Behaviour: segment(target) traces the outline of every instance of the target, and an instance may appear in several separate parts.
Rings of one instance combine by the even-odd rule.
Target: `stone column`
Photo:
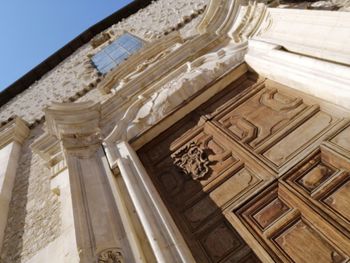
[[[5,126],[0,130],[0,251],[2,246],[5,228],[6,227],[9,207],[9,204],[11,199],[14,182],[22,144],[29,134],[29,130],[25,123],[19,118],[17,118]]]
[[[140,220],[153,251],[154,255],[158,263],[179,262],[195,262],[193,257],[187,245],[164,204],[136,153],[127,142],[122,141],[115,144],[117,157],[115,163],[119,169],[129,194]]]
[[[134,257],[129,246],[120,216],[116,207],[108,180],[108,175],[111,171],[107,169],[103,162],[104,154],[101,143],[99,124],[100,113],[99,104],[94,104],[91,102],[84,103],[64,104],[55,104],[46,110],[46,117],[48,132],[58,138],[65,156],[69,176],[71,191],[76,239],[81,262],[87,263],[98,262],[137,262]]]

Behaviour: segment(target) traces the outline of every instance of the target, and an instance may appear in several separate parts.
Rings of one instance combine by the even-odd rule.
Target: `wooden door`
[[[218,95],[191,113],[138,151],[139,156],[198,262],[319,262],[349,262],[350,250],[350,125],[346,117],[349,113],[332,105],[293,91],[269,81],[243,76]]]

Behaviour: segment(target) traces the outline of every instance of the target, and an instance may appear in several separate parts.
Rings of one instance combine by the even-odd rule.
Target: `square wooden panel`
[[[253,189],[262,183],[262,179],[258,177],[255,173],[251,171],[246,167],[241,167],[237,170],[232,172],[231,176],[217,187],[206,195],[201,196],[198,200],[194,200],[191,205],[185,208],[182,213],[185,221],[187,221],[191,229],[194,230],[198,228],[214,215],[215,212],[220,212],[232,203],[236,202],[240,202],[240,199],[245,197]]]
[[[327,220],[336,226],[336,227],[350,238],[350,160],[327,146],[323,145],[297,166],[284,176],[280,180],[297,193],[314,207]]]
[[[241,237],[228,221],[224,218],[219,218],[217,217],[209,223],[202,229],[195,234],[198,241],[198,245],[204,253],[206,259],[201,259],[196,262],[229,263],[244,263],[242,262],[251,263],[257,263],[261,262],[247,245]]]
[[[224,221],[220,221],[216,224],[205,231],[201,236],[199,240],[204,250],[208,256],[211,260],[211,262],[218,262],[220,261],[234,252],[239,250],[246,246],[244,242],[241,238],[228,222]]]
[[[320,147],[310,155],[302,162],[295,167],[288,175],[284,176],[282,180],[289,181],[287,182],[295,187],[298,191],[303,193],[307,196],[313,196],[318,195],[318,192],[321,191],[322,186],[326,183],[338,173],[339,169],[327,161],[327,158],[325,158],[325,152],[321,152]]]
[[[233,217],[238,219],[234,223],[244,237],[250,240],[253,236],[255,240],[252,248],[256,251],[263,250],[268,252],[275,262],[317,263],[336,262],[341,263],[349,262],[350,244],[349,239],[342,234],[339,230],[334,227],[303,201],[296,196],[281,183],[275,183],[269,187],[258,195],[245,205],[232,213]],[[249,239],[244,229],[248,230],[250,237]],[[247,243],[252,245],[253,240]]]
[[[248,94],[232,107],[216,117],[215,119],[220,123],[224,130],[228,132],[234,139],[243,143],[251,149],[256,149],[263,144],[274,134],[278,131],[284,128],[296,118],[304,112],[310,107],[304,104],[302,98],[287,95],[274,88],[265,88],[258,91],[254,90]]]
[[[301,97],[276,88],[270,84],[266,88],[263,84],[251,89],[241,97],[232,99],[232,104],[216,114],[213,122],[218,128],[222,130],[235,141],[241,144],[250,152],[269,166],[277,173],[282,174],[295,164],[316,147],[321,144],[323,139],[341,126],[341,119],[333,116],[321,110],[317,104],[306,105]]]
[[[341,120],[333,117],[325,112],[318,111],[310,118],[280,139],[273,145],[261,152],[263,159],[273,167],[281,174],[288,170],[300,161],[313,150],[318,147],[327,136],[342,126]]]
[[[331,139],[329,141],[333,144],[337,146],[348,154],[350,154],[350,123],[347,125],[342,129]]]
[[[327,237],[320,233],[312,224],[300,216],[291,222],[282,229],[274,236],[271,239],[276,246],[286,257],[290,262],[301,263],[307,262],[310,263],[327,263],[331,262],[338,263],[344,263],[348,261],[349,257],[343,252],[333,245],[331,241],[327,239]]]
[[[264,230],[270,226],[281,217],[291,209],[276,195],[273,199],[273,200],[269,202],[264,206],[257,210],[252,216],[255,221],[261,229],[262,230]]]
[[[328,138],[326,142],[324,142],[324,145],[344,156],[346,156],[350,157],[350,122],[346,121],[344,126],[342,127],[329,138]]]
[[[229,258],[222,263],[238,263],[236,262],[243,263],[254,263],[261,262],[253,252],[251,251],[248,255],[242,258],[241,257],[239,261],[238,261],[233,258]]]
[[[322,203],[326,205],[340,217],[347,221],[345,222],[350,222],[350,201],[349,203],[350,197],[350,178],[349,174],[347,174],[332,191],[328,192],[322,199]]]

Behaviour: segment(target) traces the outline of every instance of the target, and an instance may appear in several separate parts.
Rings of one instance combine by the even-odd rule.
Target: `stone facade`
[[[96,36],[35,83],[0,108],[0,120],[3,126],[17,115],[31,128],[30,135],[21,145],[17,166],[9,169],[15,176],[12,194],[0,257],[0,263],[81,262],[85,263],[96,262],[195,262],[189,247],[139,159],[136,151],[185,116],[233,83],[238,83],[251,71],[300,91],[350,110],[349,69],[348,40],[350,13],[340,12],[293,10],[281,8],[269,8],[264,4],[227,0],[199,0],[187,1],[158,0]],[[97,73],[90,60],[92,56],[126,31],[147,41],[146,46],[117,68],[103,76]],[[194,150],[200,161],[207,161],[205,168],[210,165],[203,152]],[[192,175],[197,181],[207,176],[208,168],[205,173]],[[8,131],[0,130],[1,138],[8,138]],[[338,20],[345,21],[345,27],[337,27]],[[277,1],[266,1],[272,6],[278,5]],[[270,262],[263,252],[259,256]],[[197,167],[192,167],[187,174],[191,174]],[[330,40],[324,39],[324,35],[332,36]],[[312,18],[316,25],[308,23]],[[182,164],[187,170],[189,164]]]
[[[60,204],[58,196],[50,190],[50,173],[43,161],[38,155],[32,152],[31,145],[43,132],[41,124],[33,129],[29,138],[23,146],[12,197],[3,247],[0,258],[0,262],[5,263],[26,262],[38,252],[61,234],[60,213]],[[85,101],[92,100],[97,102],[106,99],[111,95],[102,96],[100,92],[96,87],[101,78],[90,62],[90,55],[96,52],[90,44],[86,44],[31,86],[6,104],[0,108],[0,119],[3,124],[10,118],[16,115],[20,116],[31,125],[40,122],[44,115],[43,109],[53,102]],[[162,36],[167,32],[180,29],[184,36],[189,37],[195,33],[194,27],[199,21],[202,12],[208,1],[203,0],[195,1],[157,1],[144,9],[106,30],[114,39],[127,31],[147,41],[153,41]]]
[[[21,116],[23,119],[31,124],[40,119],[44,116],[42,109],[52,102],[65,102],[74,101],[95,87],[99,80],[98,72],[91,64],[89,55],[93,54],[99,49],[94,49],[90,44],[86,44],[37,82],[9,102],[0,108],[0,122],[4,122],[11,117],[15,115]],[[187,0],[175,1],[167,0],[165,1],[156,1],[149,6],[119,23],[106,30],[114,39],[127,31],[147,41],[152,41],[164,35],[165,32],[170,32],[181,29],[185,36],[193,34],[193,29],[196,25],[192,23],[186,27],[184,26],[201,13],[209,0],[205,0],[185,1]],[[98,99],[103,99],[100,95]]]
[[[57,195],[50,190],[50,174],[42,159],[36,154],[32,152],[30,146],[34,140],[43,133],[41,125],[32,130],[30,136],[23,146],[15,181],[12,198],[9,211],[7,228],[5,234],[3,246],[0,258],[0,262],[25,262],[40,250],[59,236],[61,232],[60,205]]]

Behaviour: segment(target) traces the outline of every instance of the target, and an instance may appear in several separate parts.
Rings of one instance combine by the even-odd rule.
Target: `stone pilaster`
[[[120,141],[115,144],[117,151],[117,155],[116,164],[122,176],[129,194],[140,220],[153,252],[156,262],[171,262],[194,263],[195,261],[188,247],[156,190],[140,160],[137,155],[128,142]]]
[[[77,246],[80,256],[80,262],[109,262],[109,260],[119,260],[127,262],[135,262],[129,246],[123,226],[111,190],[108,180],[109,173],[112,173],[103,161],[105,157],[101,144],[100,130],[99,126],[100,112],[100,105],[89,102],[69,104],[54,104],[46,110],[46,116],[48,133],[58,139],[65,157],[68,170],[71,192],[72,203]]]
[[[11,201],[12,191],[13,187],[17,168],[22,144],[29,134],[29,130],[25,122],[19,118],[15,118],[14,120],[5,126],[0,130],[0,250],[2,246],[3,237],[7,221],[10,199]]]

